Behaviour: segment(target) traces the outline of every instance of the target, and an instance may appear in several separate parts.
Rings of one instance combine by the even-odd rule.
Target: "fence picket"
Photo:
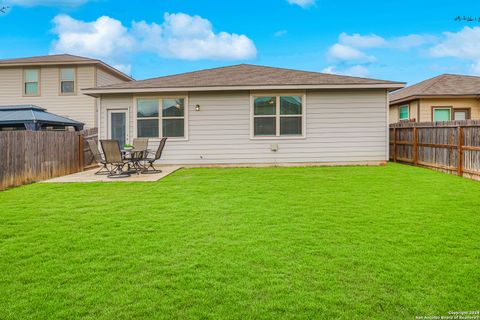
[[[466,177],[480,180],[480,120],[468,120],[464,121],[437,122],[423,123],[413,123],[411,122],[390,124],[390,134],[394,137],[390,141],[390,145],[393,150],[390,154],[390,160],[396,162],[403,162],[412,164]]]
[[[63,175],[74,173],[83,170],[83,157],[84,153],[82,136],[78,132],[64,131],[0,131],[0,171],[0,190],[36,181],[43,180]]]

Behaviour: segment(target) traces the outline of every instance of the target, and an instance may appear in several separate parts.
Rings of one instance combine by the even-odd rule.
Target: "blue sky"
[[[242,63],[248,63],[403,81],[411,84],[442,73],[456,73],[480,75],[480,21],[455,21],[456,16],[470,16],[480,19],[480,2],[471,0],[401,1],[261,0],[254,1],[182,0],[143,1],[103,0],[0,0],[0,4],[10,6],[8,13],[0,15],[1,38],[0,58],[21,57],[65,52],[99,58],[133,75],[136,79],[140,79],[213,67]]]

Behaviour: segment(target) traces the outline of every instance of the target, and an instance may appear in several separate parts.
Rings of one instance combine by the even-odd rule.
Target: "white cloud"
[[[316,1],[317,0],[287,0],[288,2],[288,3],[300,6],[300,7],[305,8],[315,5]]]
[[[279,30],[274,33],[274,37],[280,37],[286,34],[287,34],[287,30],[282,29],[284,30]]]
[[[62,53],[66,52],[81,55],[103,58],[119,55],[121,53],[128,52],[135,48],[135,40],[121,22],[107,16],[103,16],[92,22],[86,22],[74,19],[67,15],[58,15],[52,20],[55,26],[53,31],[58,35],[58,39],[53,42],[51,53]]]
[[[4,2],[8,3],[6,4],[12,5],[16,5],[28,7],[41,6],[49,6],[56,7],[54,6],[71,7],[79,6],[89,1],[90,0],[9,0]]]
[[[443,32],[444,38],[441,42],[430,49],[431,56],[436,57],[451,57],[469,60],[474,62],[470,66],[471,74],[480,75],[480,27],[465,27],[458,32]]]
[[[360,77],[365,77],[369,75],[369,71],[368,68],[362,65],[354,65],[342,71],[338,70],[337,70],[335,66],[330,66],[323,69],[322,72],[325,73],[331,74],[344,75]]]
[[[411,35],[387,38],[374,34],[362,35],[358,33],[349,34],[345,33],[341,33],[338,38],[338,42],[330,46],[327,52],[327,56],[331,61],[335,61],[341,66],[350,66],[343,70],[338,70],[336,66],[330,66],[324,69],[325,72],[364,77],[368,75],[369,71],[366,65],[377,61],[377,57],[369,53],[370,50],[376,49],[375,54],[382,50],[407,50],[418,47],[438,41],[436,37],[429,35],[409,34]]]
[[[388,39],[382,37],[375,34],[365,35],[361,35],[357,33],[350,35],[346,33],[340,33],[338,43],[356,48],[360,48],[364,49],[369,48],[378,48],[399,49],[404,50],[436,42],[438,38],[432,35],[412,34],[404,36],[393,37]]]
[[[164,17],[164,21],[161,25],[154,23],[149,24],[144,21],[133,23],[132,33],[140,42],[144,50],[155,52],[160,56],[189,60],[210,59],[250,59],[256,57],[256,48],[252,40],[246,36],[226,32],[214,33],[213,28],[209,20],[203,18],[198,16],[192,16],[181,13],[173,14],[165,13]]]
[[[342,61],[350,61],[367,62],[371,62],[375,60],[375,57],[366,55],[366,54],[359,50],[347,45],[337,43],[329,48],[328,53],[328,57],[333,60]]]
[[[341,33],[339,36],[339,43],[353,47],[358,48],[376,48],[385,46],[388,42],[383,38],[375,34],[367,35],[363,36],[357,33],[350,35],[346,33]]]
[[[419,47],[423,45],[428,44],[434,43],[438,41],[438,38],[432,35],[410,34],[410,35],[395,37],[388,41],[388,46],[394,49],[407,50],[415,47]]]
[[[444,32],[444,40],[430,50],[431,55],[435,57],[454,57],[466,59],[480,59],[480,27],[465,27],[460,31],[455,33],[453,32]]]
[[[165,13],[163,24],[140,22],[133,22],[131,27],[127,28],[118,20],[107,16],[103,16],[92,22],[87,22],[74,19],[66,15],[58,15],[53,20],[55,26],[53,31],[59,38],[53,42],[51,52],[56,53],[67,52],[75,54],[110,59],[122,64],[118,61],[127,54],[142,52],[155,53],[163,57],[191,60],[206,59],[248,59],[256,57],[256,48],[252,40],[245,36],[226,32],[214,33],[213,28],[209,20],[196,16],[192,16],[181,13],[173,14]]]

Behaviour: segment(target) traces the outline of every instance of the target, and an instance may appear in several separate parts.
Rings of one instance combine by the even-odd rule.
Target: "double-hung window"
[[[75,94],[75,84],[76,72],[75,68],[71,67],[67,68],[60,68],[60,93],[63,95]]]
[[[23,94],[27,96],[36,96],[40,95],[40,69],[24,69],[24,77]]]
[[[270,96],[253,96],[253,137],[273,137],[304,136],[304,116],[303,97],[298,95],[284,96]]]
[[[171,137],[181,138],[185,137],[185,98],[139,98],[137,101],[137,137],[148,137],[152,138]]]
[[[409,118],[409,105],[403,105],[399,107],[399,120],[408,120]]]

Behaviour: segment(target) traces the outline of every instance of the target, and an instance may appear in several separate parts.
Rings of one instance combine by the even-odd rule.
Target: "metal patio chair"
[[[147,138],[134,138],[133,141],[133,148],[137,150],[147,150],[148,148],[148,143],[149,139]]]
[[[150,173],[159,173],[163,172],[159,169],[156,169],[153,164],[153,163],[161,158],[162,152],[165,146],[165,144],[167,140],[167,138],[162,138],[156,151],[154,155],[152,156],[147,156],[144,160],[146,169],[142,172],[147,174]]]
[[[109,140],[100,140],[100,141],[105,158],[106,163],[112,166],[112,169],[108,175],[109,178],[121,178],[130,176],[130,174],[124,171],[123,172],[123,167],[129,162],[123,159],[120,147],[118,140]]]
[[[93,140],[87,140],[87,142],[94,158],[94,159],[101,167],[96,173],[95,171],[95,175],[101,175],[110,174],[110,171],[105,160],[103,156],[100,152],[97,143]]]

